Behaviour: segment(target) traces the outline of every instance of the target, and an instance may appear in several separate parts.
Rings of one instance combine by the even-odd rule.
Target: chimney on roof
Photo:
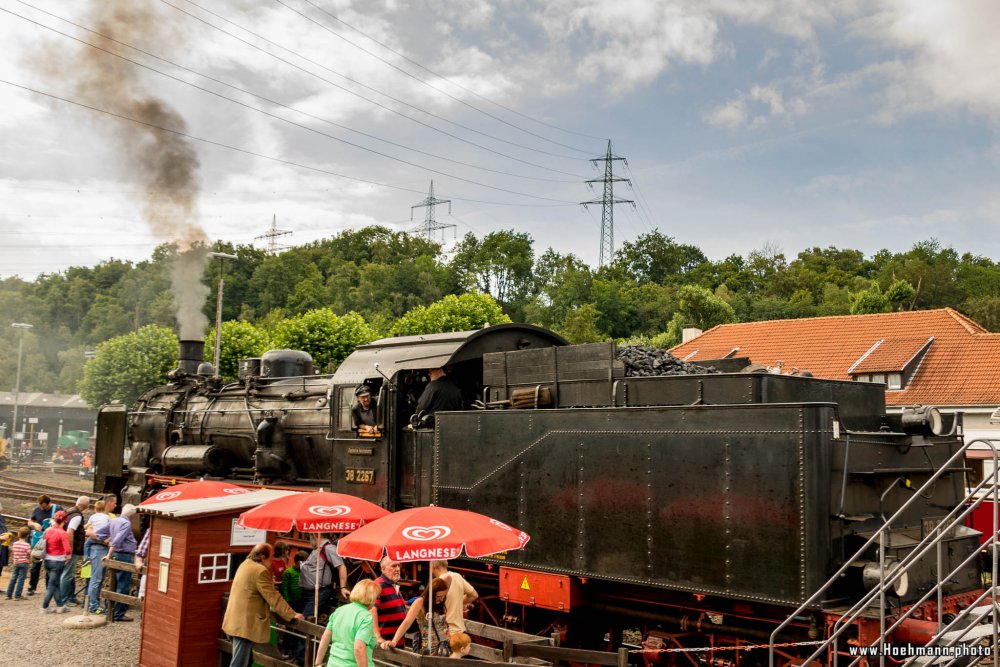
[[[686,343],[700,336],[703,332],[700,328],[694,327],[685,327],[682,331],[682,343]]]

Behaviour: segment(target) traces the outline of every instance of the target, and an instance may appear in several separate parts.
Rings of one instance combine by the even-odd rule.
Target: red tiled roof
[[[908,337],[906,338],[880,339],[866,355],[849,370],[852,375],[864,373],[902,372],[904,368],[928,343],[932,341],[934,337]]]
[[[735,356],[748,357],[755,363],[772,366],[781,361],[786,372],[794,368],[810,371],[818,377],[849,380],[851,367],[868,368],[867,372],[897,370],[886,365],[896,365],[910,351],[904,363],[930,338],[934,339],[906,388],[885,394],[889,405],[933,404],[938,405],[997,405],[1000,401],[1000,334],[993,334],[952,308],[936,310],[849,316],[838,316],[720,325],[671,350],[674,355],[693,361],[721,358],[735,347],[739,348]],[[870,349],[872,361],[862,358]]]

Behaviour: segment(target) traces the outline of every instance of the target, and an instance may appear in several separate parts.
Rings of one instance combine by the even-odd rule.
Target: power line
[[[118,39],[37,7],[22,0],[15,0],[20,4],[80,29],[164,63],[242,93],[298,114],[371,139],[420,154],[463,166],[512,177],[530,180],[564,183],[572,183],[577,181],[532,176],[486,167],[439,155],[383,138],[295,108],[247,89],[201,72]],[[399,159],[319,131],[314,128],[297,123],[200,86],[71,35],[21,15],[2,9],[14,16],[118,58],[166,77],[262,114],[363,150],[370,151],[382,156]],[[561,173],[565,173],[519,159],[510,157],[521,164]],[[573,175],[577,180],[584,177]]]
[[[481,113],[503,124],[537,138],[580,153],[588,154],[591,152],[553,140],[509,122],[470,103],[457,97],[425,80],[418,77],[359,45],[300,11],[288,5],[282,0],[273,0],[278,4],[295,13],[367,54],[373,57],[406,76],[420,83],[477,112]],[[327,14],[327,11],[306,0],[307,3]]]
[[[387,45],[316,4],[310,0],[303,1],[324,13],[332,19],[361,35],[390,52],[434,76],[447,81],[452,85],[481,99],[509,112],[541,125],[569,134],[601,141],[606,141],[606,137],[599,137],[567,129],[535,118],[499,103],[445,76],[440,74]],[[347,40],[337,33],[333,33],[349,43],[381,60],[378,56]],[[417,79],[424,83],[428,82]]]
[[[361,87],[383,96],[388,99],[449,124],[494,140],[527,150],[565,159],[578,160],[582,158],[547,151],[503,139],[475,129],[416,106],[356,80],[266,38],[190,0],[184,0],[189,4],[220,20],[232,25],[264,42],[289,53]],[[164,4],[273,58],[292,66],[333,86],[390,112],[439,132],[475,146],[507,157],[511,157],[489,148],[457,136],[418,120],[320,76],[294,63],[274,54],[195,15],[172,4],[166,0],[159,0]]]
[[[107,54],[132,64],[238,105],[291,125],[345,144],[403,164],[485,188],[522,196],[533,197],[537,196],[486,184],[390,155],[332,135],[271,113],[184,80],[145,64],[141,63],[88,42],[0,7],[0,10]],[[542,199],[549,199],[544,197],[538,197]]]
[[[635,177],[633,172],[626,161],[625,166],[630,179],[633,191],[637,194],[639,205],[640,218],[644,221],[651,232],[656,230],[657,226],[653,217],[651,209]]]
[[[158,130],[208,144],[286,165],[308,170],[371,185],[409,192],[421,193],[416,189],[346,175],[341,173],[264,154],[160,126],[53,94],[45,92],[0,78],[1,83],[43,96]],[[505,206],[538,207],[565,206],[575,205],[571,202],[535,195],[525,195],[521,193],[514,193],[522,196],[554,202],[553,204],[527,204],[481,200],[457,196],[453,196],[454,199],[478,203]]]

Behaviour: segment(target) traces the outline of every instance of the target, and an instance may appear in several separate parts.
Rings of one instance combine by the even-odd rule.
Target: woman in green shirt
[[[377,642],[373,626],[373,616],[370,609],[376,604],[380,594],[380,587],[372,580],[366,579],[358,582],[351,591],[350,599],[351,603],[340,607],[330,616],[328,625],[321,639],[314,667],[323,667],[322,659],[329,645],[330,651],[327,667],[369,667],[373,665],[372,654]]]

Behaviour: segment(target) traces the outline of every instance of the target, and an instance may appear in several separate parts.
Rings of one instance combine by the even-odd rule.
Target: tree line
[[[224,372],[234,372],[237,356],[265,346],[310,348],[322,338],[330,349],[319,349],[318,367],[334,365],[357,344],[380,336],[456,329],[509,320],[538,324],[558,331],[574,343],[622,338],[666,347],[678,341],[683,326],[707,328],[721,323],[953,306],[991,330],[1000,329],[1000,266],[988,258],[944,247],[934,239],[918,242],[905,252],[879,251],[868,258],[859,250],[810,247],[790,259],[773,244],[715,261],[696,248],[655,231],[623,244],[612,263],[598,269],[551,248],[537,253],[530,235],[505,229],[479,237],[469,234],[447,255],[436,242],[375,226],[341,234],[271,255],[251,246],[216,243],[211,249],[236,255],[238,260],[227,263],[223,312]],[[134,336],[149,326],[175,331],[169,269],[176,249],[164,244],[145,262],[109,260],[92,267],[75,267],[28,281],[13,277],[0,282],[0,309],[9,321],[29,322],[35,327],[26,333],[21,390],[75,393],[84,379],[85,354],[124,335]],[[14,388],[19,330],[8,328],[0,343],[0,388]],[[214,322],[216,266],[208,266],[202,281],[211,288],[203,312]]]

